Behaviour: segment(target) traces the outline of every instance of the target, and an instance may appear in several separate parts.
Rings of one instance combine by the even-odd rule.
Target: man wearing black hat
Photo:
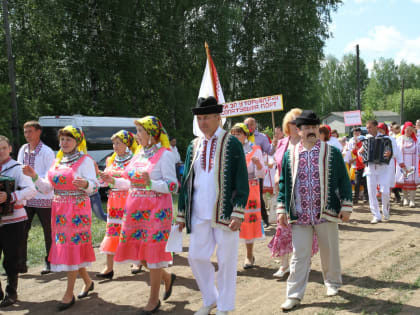
[[[247,169],[242,145],[236,138],[220,128],[221,114],[224,105],[219,105],[214,97],[198,98],[197,106],[191,110],[197,117],[199,127],[204,136],[195,138],[188,147],[179,197],[177,221],[181,230],[185,227],[190,235],[189,252],[188,260],[203,297],[203,306],[194,314],[201,315],[208,315],[211,309],[217,306],[217,314],[226,314],[234,309],[235,305],[238,248],[239,242],[239,231],[244,215],[244,211],[249,193]],[[217,289],[215,283],[215,270],[210,260],[216,246],[218,263]]]
[[[315,231],[318,240],[322,265],[322,270],[328,296],[336,295],[342,283],[339,253],[338,222],[348,222],[352,209],[352,191],[350,182],[341,153],[338,149],[319,140],[319,128],[320,120],[312,110],[306,110],[295,120],[302,141],[287,151],[284,155],[279,186],[279,192],[277,210],[279,223],[283,226],[292,225],[292,233],[293,255],[291,260],[290,273],[287,282],[287,300],[281,306],[283,310],[289,310],[298,305],[303,297],[309,275],[310,269],[313,235]]]

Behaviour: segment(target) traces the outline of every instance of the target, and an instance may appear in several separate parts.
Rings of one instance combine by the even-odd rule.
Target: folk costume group
[[[318,138],[320,121],[314,111],[293,109],[284,116],[283,129],[286,137],[270,145],[257,145],[254,124],[236,123],[228,133],[220,127],[223,105],[218,104],[214,97],[200,98],[192,112],[196,117],[202,135],[194,139],[188,146],[179,195],[177,217],[173,218],[172,193],[178,191],[178,182],[175,170],[176,157],[171,151],[168,136],[160,120],[154,116],[147,116],[134,121],[138,134],[122,130],[111,136],[114,152],[107,160],[106,169],[98,174],[93,159],[87,154],[86,140],[82,130],[74,125],[61,128],[58,134],[60,149],[55,157],[51,150],[38,139],[42,129],[35,121],[24,124],[26,143],[20,150],[19,163],[10,158],[11,147],[8,139],[0,135],[0,175],[14,178],[18,189],[9,196],[4,192],[0,192],[0,204],[10,199],[14,206],[13,215],[0,217],[0,251],[4,256],[4,266],[8,280],[5,295],[1,289],[1,307],[13,305],[17,299],[17,281],[19,272],[25,272],[27,236],[35,213],[39,216],[44,232],[47,257],[42,273],[66,271],[67,275],[66,289],[57,307],[60,312],[75,304],[74,287],[78,274],[84,280],[84,287],[77,297],[83,300],[95,287],[86,269],[96,259],[92,244],[91,226],[92,221],[89,195],[97,191],[100,186],[108,186],[107,219],[105,235],[99,251],[106,255],[106,267],[95,276],[101,279],[112,279],[114,275],[114,263],[130,263],[148,268],[150,277],[150,291],[148,303],[141,309],[140,314],[157,313],[161,305],[159,296],[160,286],[164,284],[163,300],[167,300],[171,295],[176,276],[164,270],[172,263],[172,253],[165,251],[172,223],[176,222],[181,232],[185,227],[189,238],[188,261],[202,295],[203,305],[194,313],[198,315],[209,314],[214,307],[217,314],[226,314],[235,309],[238,250],[240,241],[245,244],[246,254],[243,269],[253,268],[256,259],[253,250],[255,242],[264,238],[264,227],[268,222],[267,214],[263,214],[261,179],[265,176],[263,151],[274,153],[277,164],[277,227],[275,235],[268,245],[274,258],[281,258],[281,266],[274,276],[282,277],[288,273],[286,301],[281,306],[283,310],[289,310],[298,305],[303,298],[310,271],[311,257],[319,251],[327,296],[336,295],[342,283],[339,250],[338,223],[349,221],[352,208],[352,188],[341,151]],[[405,126],[406,137],[398,140],[408,157],[395,156],[405,173],[407,164],[418,165],[418,153],[411,154],[414,138],[409,126]],[[405,190],[412,190],[412,182],[405,175],[400,186]],[[371,170],[367,178],[369,190],[373,187],[375,179]],[[217,275],[210,258],[216,252],[218,268]],[[260,135],[260,144],[266,142]],[[376,205],[372,197],[371,208]]]
[[[347,146],[347,150],[344,156],[345,161],[355,168],[355,184],[354,203],[358,203],[360,191],[360,186],[363,186],[363,190],[365,201],[369,202],[369,206],[372,214],[372,219],[370,223],[375,224],[381,222],[387,222],[390,218],[390,200],[391,190],[395,195],[395,201],[400,203],[404,206],[415,207],[415,194],[417,186],[420,184],[419,161],[420,151],[420,145],[417,139],[415,125],[411,122],[404,123],[401,133],[399,126],[394,125],[392,135],[390,133],[388,127],[385,123],[379,123],[375,120],[369,120],[366,124],[368,134],[362,137],[360,128],[355,128],[354,132],[354,136],[349,142]],[[369,139],[389,140],[390,144],[384,152],[384,161],[369,161],[368,152],[369,151],[368,144]],[[401,189],[403,193],[403,199],[401,200],[399,192]],[[382,206],[378,201],[378,195],[380,195]]]

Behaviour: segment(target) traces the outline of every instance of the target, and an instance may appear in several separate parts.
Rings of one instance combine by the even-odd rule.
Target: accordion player
[[[364,151],[362,155],[363,161],[367,166],[369,163],[380,164],[386,164],[388,165],[393,155],[392,142],[388,137],[380,136],[376,137],[370,137],[363,140]],[[385,157],[384,153],[388,151],[392,153],[389,156]]]

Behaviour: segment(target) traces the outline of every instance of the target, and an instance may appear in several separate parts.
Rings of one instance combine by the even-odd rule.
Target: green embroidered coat
[[[249,192],[248,181],[248,177],[245,156],[242,145],[235,137],[223,130],[218,137],[214,162],[214,170],[216,186],[216,199],[213,210],[212,221],[212,227],[225,229],[230,231],[228,226],[232,217],[237,217],[243,220],[244,216],[244,211],[247,201]],[[191,233],[191,219],[193,210],[192,203],[194,176],[194,163],[199,155],[199,146],[201,138],[195,138],[190,144],[187,151],[184,168],[184,174],[179,195],[177,222],[184,222],[187,229],[187,233]]]
[[[323,142],[321,142],[319,157],[319,170],[321,194],[321,218],[334,222],[342,222],[338,217],[339,211],[352,211],[352,189],[350,180],[341,153],[338,149]],[[294,194],[299,158],[299,144],[288,149],[283,158],[281,174],[279,185],[279,191],[277,207],[277,213],[287,213],[289,222],[290,223],[296,222],[298,218],[294,204]]]

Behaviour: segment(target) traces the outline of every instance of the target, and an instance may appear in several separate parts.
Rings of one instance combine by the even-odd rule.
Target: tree
[[[371,120],[375,120],[376,118],[376,117],[373,112],[372,108],[368,107],[364,110],[364,111],[362,115],[362,124],[366,124],[367,121]]]
[[[357,79],[356,56],[352,54],[348,54],[343,57],[341,62],[336,58],[332,56],[328,56],[324,64],[323,64],[319,78],[319,82],[321,97],[321,112],[323,115],[332,111],[342,111],[354,109],[357,109]],[[361,58],[360,60],[360,83],[361,94],[364,91],[368,83],[368,71],[364,62]]]
[[[369,81],[369,82],[364,92],[363,97],[363,108],[370,108],[374,110],[383,109],[383,107],[385,103],[385,95],[383,91],[376,78],[372,77]]]
[[[312,108],[319,100],[317,85],[325,39],[329,37],[330,12],[336,10],[340,0],[289,0],[285,1],[271,0],[230,1],[220,0],[128,0],[124,1],[102,0],[34,1],[14,0],[10,2],[10,17],[16,65],[19,114],[22,121],[37,118],[41,115],[73,114],[130,116],[137,117],[151,114],[159,116],[170,134],[178,138],[181,150],[192,136],[192,108],[195,104],[205,63],[204,41],[208,42],[219,73],[226,101],[283,93],[287,111],[290,107]],[[272,124],[270,114],[257,116],[263,126]],[[7,76],[0,72],[0,84],[7,84]],[[4,50],[4,40],[0,40],[0,47]]]
[[[382,90],[385,95],[391,94],[398,90],[400,86],[398,72],[398,68],[395,64],[393,59],[389,58],[388,60],[382,57],[378,61],[374,61],[371,77],[375,78]]]
[[[407,89],[404,93],[404,104],[402,122],[408,120],[414,122],[420,118],[420,89]],[[401,92],[396,92],[391,95],[387,96],[387,103],[390,105],[390,109],[398,113],[400,112],[401,100]]]

